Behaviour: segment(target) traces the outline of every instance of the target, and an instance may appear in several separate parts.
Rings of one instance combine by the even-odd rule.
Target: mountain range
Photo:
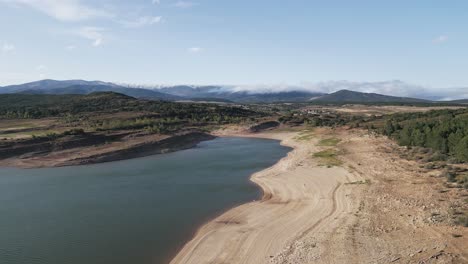
[[[301,89],[285,91],[260,91],[256,92],[243,90],[237,90],[232,87],[226,86],[193,86],[185,85],[154,87],[135,87],[107,82],[97,81],[71,80],[57,81],[59,80],[42,80],[23,84],[0,87],[0,93],[47,94],[89,94],[95,92],[102,92],[109,91],[124,94],[135,98],[151,100],[184,101],[188,100],[195,101],[229,102],[244,103],[261,103],[284,102],[339,103],[428,103],[436,101],[418,98],[402,97],[391,96],[374,93],[365,93],[344,89],[331,93],[324,93],[299,90]],[[468,100],[458,100],[450,102],[457,103],[468,103]]]
[[[332,102],[349,103],[353,103],[357,102],[362,103],[372,103],[376,102],[383,103],[428,103],[432,101],[423,99],[404,97],[400,97],[383,95],[374,93],[365,93],[347,90],[341,90],[336,92],[319,97],[312,101],[321,102],[327,102],[334,103]]]

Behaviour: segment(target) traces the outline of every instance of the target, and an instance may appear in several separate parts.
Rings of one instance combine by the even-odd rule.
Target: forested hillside
[[[5,118],[35,118],[54,117],[68,115],[73,115],[83,113],[108,112],[147,112],[159,115],[161,117],[185,119],[193,119],[198,121],[219,120],[225,120],[249,117],[259,115],[256,112],[236,107],[215,105],[216,104],[182,103],[160,101],[140,100],[122,94],[110,92],[99,92],[86,95],[41,95],[19,94],[8,94],[0,95],[0,117]]]
[[[397,140],[400,145],[407,146],[417,146],[430,148],[439,152],[442,157],[446,156],[454,159],[460,162],[464,162],[468,161],[468,109],[461,109],[459,110],[446,110],[432,111],[425,113],[408,113],[396,114],[389,117],[383,128],[383,133]]]
[[[61,121],[60,126],[57,122],[53,131],[63,126],[82,129],[86,131],[105,131],[128,130],[137,131],[144,130],[153,133],[167,133],[171,134],[185,129],[198,128],[207,129],[209,126],[247,121],[263,116],[264,114],[254,111],[237,107],[212,104],[192,103],[181,103],[162,101],[143,100],[112,92],[99,92],[86,95],[42,95],[20,94],[8,94],[0,95],[0,119],[36,119],[53,118]]]

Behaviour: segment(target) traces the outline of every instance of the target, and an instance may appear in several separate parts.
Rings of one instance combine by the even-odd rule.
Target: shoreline
[[[171,264],[187,263],[265,263],[274,264],[297,263],[431,263],[432,259],[442,260],[436,263],[460,263],[468,260],[468,250],[463,248],[468,242],[468,229],[452,225],[450,209],[455,196],[464,196],[463,190],[447,189],[443,180],[434,175],[434,171],[422,171],[417,162],[400,158],[397,144],[387,138],[372,135],[362,130],[319,128],[308,130],[303,127],[283,130],[277,129],[254,133],[241,127],[229,127],[228,129],[216,131],[208,137],[236,137],[270,139],[280,141],[280,145],[292,148],[287,154],[273,165],[249,176],[249,181],[261,190],[259,199],[236,205],[221,211],[194,228],[194,232],[176,249],[167,261]],[[342,165],[326,167],[313,154],[331,148],[320,144],[322,139],[336,138],[340,144],[330,147],[336,149]],[[143,146],[150,141],[146,138],[132,146]],[[200,140],[189,147],[173,150],[180,150],[192,147],[205,140]]]
[[[291,149],[286,156],[279,160],[272,166],[261,171],[254,173],[249,177],[249,181],[259,189],[260,193],[260,199],[256,200],[246,203],[241,203],[226,209],[210,218],[201,225],[195,229],[195,231],[191,237],[176,251],[173,257],[171,257],[167,263],[171,264],[179,262],[174,262],[179,255],[182,250],[192,241],[198,236],[201,235],[203,228],[213,222],[217,219],[235,209],[241,206],[245,206],[252,203],[264,201],[271,199],[271,195],[267,194],[265,189],[259,182],[255,181],[255,174],[262,172],[271,168],[278,165],[278,163],[285,159],[289,156],[291,152],[295,150],[295,147],[284,143],[284,140],[273,139],[273,138],[263,136],[256,133],[250,133],[246,131],[244,132],[229,132],[226,134],[216,135],[219,137],[234,137],[255,138],[276,140],[280,142],[280,145],[290,147]]]
[[[294,230],[289,230],[285,233],[280,230],[282,237],[276,241],[282,245],[272,245],[269,239],[253,239],[247,234],[258,225],[249,225],[247,220],[243,221],[239,215],[244,215],[256,217],[263,221],[269,219],[261,218],[263,213],[268,213],[290,220],[296,216],[289,216],[273,212],[266,207],[277,206],[283,207],[283,214],[293,211],[305,220],[304,216],[295,205],[292,209],[289,205],[292,201],[284,201],[282,191],[277,189],[282,187],[271,183],[271,179],[280,174],[288,174],[288,170],[294,170],[301,166],[304,148],[293,139],[299,134],[295,132],[270,132],[252,133],[240,132],[216,134],[221,137],[240,137],[270,139],[280,141],[280,144],[291,148],[287,156],[281,159],[271,167],[255,173],[250,176],[249,180],[259,187],[262,193],[262,199],[236,206],[227,210],[199,227],[193,236],[170,262],[171,264],[182,263],[264,263],[278,260],[272,263],[281,263],[280,259],[285,257],[280,253],[286,250],[289,242],[293,242],[319,225],[323,220],[332,216],[336,210],[336,205],[332,203],[332,210],[311,227],[304,229],[305,225]],[[328,182],[328,186],[332,191],[333,198],[343,183],[348,181],[351,176],[344,170],[337,167],[330,170],[339,174],[340,182]],[[255,240],[250,248],[243,248],[243,241]],[[264,236],[268,236],[268,228],[258,232]],[[228,241],[241,234],[237,242]],[[318,168],[315,163],[314,167],[323,173],[324,168]],[[284,229],[281,225],[275,224],[274,228]],[[226,235],[217,235],[225,231]],[[263,254],[267,251],[275,253]],[[306,184],[301,181],[299,185]],[[311,143],[306,145],[311,148]],[[271,251],[267,247],[275,249]],[[285,239],[284,244],[280,241]],[[288,233],[295,233],[289,236]],[[215,241],[210,244],[210,240]]]
[[[330,129],[321,129],[312,132],[275,130],[251,134],[244,130],[230,131],[220,131],[217,136],[253,137],[280,140],[282,145],[294,148],[287,155],[272,166],[251,175],[249,179],[263,191],[262,199],[239,205],[226,211],[200,226],[193,236],[170,262],[170,264],[225,263],[266,263],[271,264],[304,263],[462,263],[468,260],[468,251],[465,246],[468,241],[468,229],[453,225],[448,217],[438,222],[428,221],[435,213],[450,216],[448,209],[454,194],[439,191],[445,182],[433,177],[430,171],[422,176],[419,168],[415,162],[402,159],[398,155],[398,146],[388,138],[372,136],[362,130]],[[331,148],[320,144],[322,139],[337,137],[341,142],[335,146],[342,164],[338,166],[322,166],[319,158],[314,158],[313,154]]]
[[[0,167],[18,168],[22,169],[64,167],[96,164],[124,160],[162,154],[193,148],[201,142],[216,139],[215,135],[199,132],[188,133],[169,136],[151,135],[128,137],[112,143],[97,143],[97,145],[93,145],[81,147],[72,147],[60,149],[55,149],[51,147],[49,142],[36,144],[30,143],[13,150],[6,148],[0,150],[3,155],[11,155],[0,159]],[[66,145],[68,142],[72,142],[77,139],[72,138],[60,143]],[[13,155],[14,151],[18,152]]]
[[[166,263],[170,263],[186,244],[192,240],[193,238],[197,236],[201,228],[215,219],[232,210],[240,206],[255,202],[264,201],[268,200],[272,196],[267,195],[264,188],[258,183],[253,179],[254,175],[263,171],[271,168],[275,166],[282,160],[288,157],[289,153],[294,152],[294,147],[288,145],[284,145],[282,140],[267,137],[263,136],[257,136],[253,133],[247,133],[245,134],[237,134],[217,136],[217,137],[222,138],[252,138],[270,140],[278,141],[281,145],[290,148],[290,149],[286,156],[277,161],[276,163],[269,167],[251,174],[248,179],[249,182],[258,189],[259,193],[258,199],[253,200],[249,202],[245,203],[240,202],[234,205],[224,209],[217,213],[212,216],[208,217],[202,224],[195,228],[193,233],[180,248],[178,248]]]
[[[193,229],[194,231],[179,247],[175,249],[171,255],[165,263],[173,263],[171,262],[183,248],[186,244],[190,242],[194,237],[196,237],[202,227],[208,223],[228,212],[240,206],[251,203],[265,200],[265,190],[258,183],[254,181],[252,177],[256,174],[262,171],[267,170],[276,165],[282,160],[288,157],[290,152],[294,151],[294,147],[287,145],[282,144],[283,141],[278,139],[261,136],[257,136],[252,132],[246,132],[242,134],[219,135],[215,133],[215,138],[252,138],[270,140],[278,141],[280,145],[290,148],[286,156],[277,161],[276,163],[269,167],[260,171],[258,171],[250,175],[248,179],[249,182],[258,189],[259,193],[259,198],[246,203],[242,202],[236,203],[236,204],[221,210],[217,213],[207,217],[202,223]]]

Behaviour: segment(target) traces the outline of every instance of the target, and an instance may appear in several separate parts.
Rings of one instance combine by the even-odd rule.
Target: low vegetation
[[[323,166],[331,167],[336,166],[340,166],[342,165],[342,161],[337,158],[338,154],[336,150],[331,148],[321,151],[317,152],[313,154],[314,157],[319,159],[320,161],[320,165]]]
[[[341,140],[337,138],[326,138],[328,139],[323,139],[317,144],[320,146],[336,146]]]
[[[447,192],[454,188],[458,188],[454,193],[458,194],[454,201],[458,201],[451,208],[457,208],[450,216],[452,223],[468,227],[468,199],[464,199],[468,185],[468,135],[468,108],[441,109],[417,112],[411,111],[407,113],[383,113],[375,114],[365,111],[361,112],[356,108],[357,112],[347,111],[333,111],[332,106],[323,108],[306,108],[295,110],[289,110],[279,119],[282,123],[292,126],[305,125],[312,128],[323,126],[334,128],[338,127],[367,129],[372,135],[381,134],[393,139],[401,146],[406,147],[400,149],[401,158],[418,161],[420,168],[429,172],[440,171],[440,178],[445,180],[445,189],[440,191]],[[342,165],[335,148],[329,148],[312,155],[319,160],[322,165],[330,167]],[[340,141],[331,137],[320,141],[317,145],[327,147],[335,147]],[[348,184],[367,184],[367,182],[357,181]],[[308,139],[307,136],[300,135],[297,139]]]
[[[358,185],[365,184],[369,184],[371,183],[370,180],[366,179],[366,180],[357,181],[345,183],[345,184],[352,185]]]
[[[307,129],[300,132],[299,131],[299,135],[296,138],[296,140],[302,141],[306,141],[312,139],[314,137],[314,133],[313,129]]]
[[[47,95],[13,94],[0,95],[0,119],[7,120],[36,120],[48,118],[53,118],[60,121],[67,128],[79,128],[89,131],[143,130],[149,133],[170,134],[181,130],[190,128],[205,129],[210,126],[234,123],[248,122],[265,115],[263,113],[238,107],[196,103],[181,103],[158,101],[140,100],[121,94],[110,92],[99,92],[86,95]],[[40,135],[45,134],[40,131],[33,131],[34,134]],[[60,125],[55,122],[54,126]]]
[[[64,117],[68,115],[77,115],[85,113],[105,112],[109,113],[128,112],[142,112],[151,113],[161,118],[175,118],[199,122],[224,122],[235,121],[244,118],[261,115],[259,113],[238,107],[224,106],[213,104],[185,103],[179,103],[160,101],[139,100],[135,98],[112,92],[99,92],[86,95],[42,95],[20,94],[8,94],[0,95],[0,118],[7,118],[32,119],[50,117]]]

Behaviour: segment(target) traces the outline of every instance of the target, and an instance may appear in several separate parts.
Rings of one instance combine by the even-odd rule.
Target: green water
[[[201,143],[195,148],[174,153],[116,162],[85,166],[26,170],[5,168],[0,169],[0,264],[141,264],[166,263],[191,236],[202,223],[230,207],[259,198],[261,194],[259,188],[247,180],[252,173],[268,167],[286,155],[290,149],[279,145],[278,141],[259,139],[231,138],[219,138],[214,140]]]

